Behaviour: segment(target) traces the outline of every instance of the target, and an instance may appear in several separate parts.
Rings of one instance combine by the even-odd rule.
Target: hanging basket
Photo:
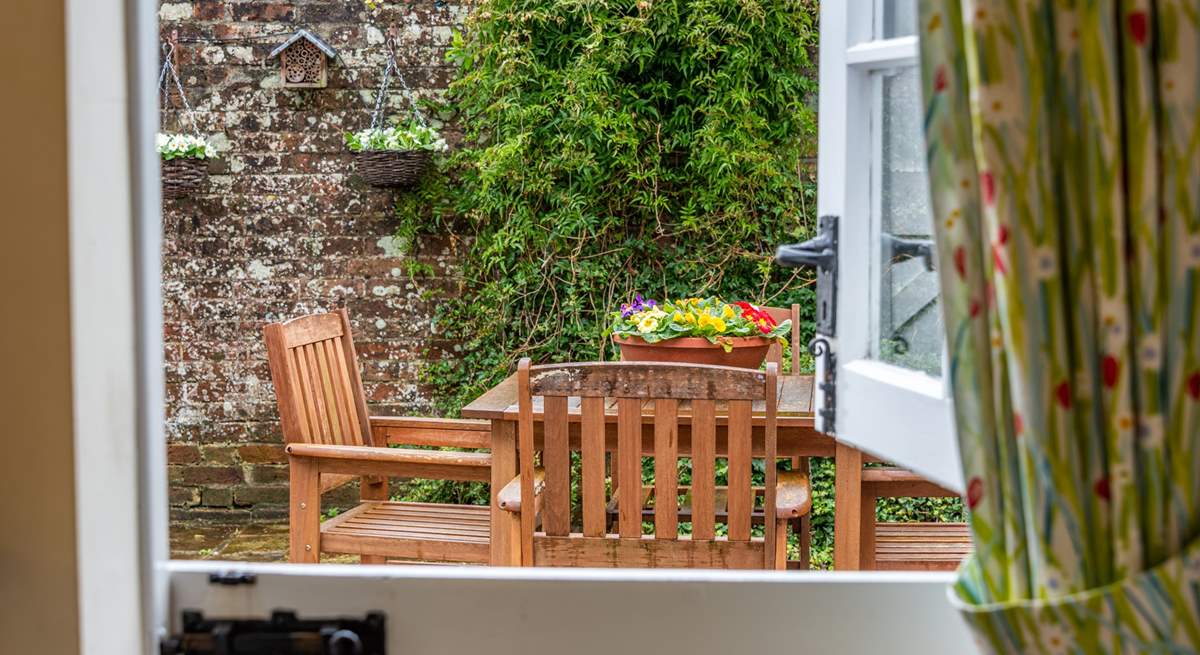
[[[369,184],[376,187],[406,187],[415,184],[420,178],[431,161],[430,151],[424,150],[414,150],[396,151],[377,150],[355,152],[357,173]]]
[[[164,198],[179,198],[188,196],[196,192],[204,183],[208,176],[207,164],[205,160],[193,158],[177,158],[171,160],[163,161],[161,166],[162,192]]]

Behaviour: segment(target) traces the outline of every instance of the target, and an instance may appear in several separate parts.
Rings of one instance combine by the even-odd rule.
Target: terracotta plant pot
[[[719,365],[755,369],[761,366],[774,340],[761,337],[732,337],[733,350],[726,352],[720,345],[712,344],[706,338],[692,337],[682,337],[654,343],[649,343],[639,337],[614,337],[614,342],[619,345],[623,361],[646,361]]]

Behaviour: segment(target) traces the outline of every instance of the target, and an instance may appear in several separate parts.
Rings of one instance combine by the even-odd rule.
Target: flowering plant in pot
[[[356,156],[358,174],[371,185],[381,187],[407,186],[416,182],[430,162],[431,153],[447,151],[449,145],[436,129],[419,120],[415,119],[387,127],[374,127],[344,134],[348,149]]]
[[[163,186],[163,196],[171,198],[183,197],[197,190],[207,178],[207,161],[216,157],[217,153],[204,137],[198,135],[159,133],[156,138],[156,149],[162,161],[161,175]]]
[[[621,350],[623,360],[631,361],[657,361],[723,365],[756,368],[762,363],[771,345],[777,342],[784,345],[791,328],[791,320],[778,322],[763,309],[747,302],[729,303],[717,297],[657,301],[643,298],[639,293],[632,303],[623,304],[620,310],[612,314],[611,334]]]

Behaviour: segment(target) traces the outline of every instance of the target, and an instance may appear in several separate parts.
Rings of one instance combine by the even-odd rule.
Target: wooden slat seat
[[[364,503],[347,512],[321,524],[321,551],[326,552],[386,556],[390,559],[435,562],[458,562],[487,563],[490,556],[490,512],[488,507],[482,506],[380,501]]]
[[[966,523],[917,523],[877,522],[875,533],[875,568],[879,570],[914,570],[953,571],[971,551],[972,545],[969,529]]]

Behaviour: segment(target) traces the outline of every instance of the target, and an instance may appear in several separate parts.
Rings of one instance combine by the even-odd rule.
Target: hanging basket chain
[[[162,49],[164,56],[164,63],[159,75],[158,86],[162,97],[163,113],[165,114],[168,108],[170,89],[168,85],[168,74],[184,106],[184,114],[194,135],[201,136],[194,117],[194,111],[189,103],[180,78],[173,64],[175,49],[175,45],[169,41],[162,44]]]
[[[377,93],[371,124],[371,130],[380,129],[384,108],[384,102],[388,92],[392,75],[396,77],[410,102],[412,111],[423,126],[429,126],[426,118],[420,110],[415,95],[412,90],[407,84],[397,64],[396,57],[395,42],[393,38],[389,37],[386,44],[389,53],[379,91]]]

